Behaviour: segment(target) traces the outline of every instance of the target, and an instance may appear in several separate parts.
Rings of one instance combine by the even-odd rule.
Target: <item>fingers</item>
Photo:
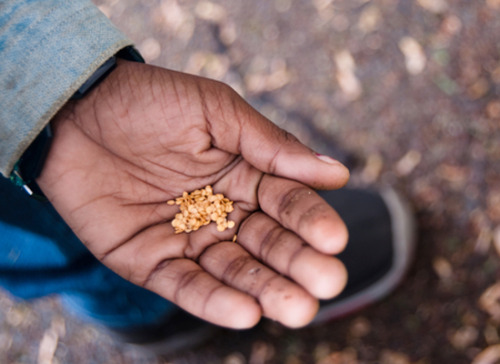
[[[238,234],[238,243],[258,259],[262,261],[280,273],[291,278],[314,296],[320,299],[329,299],[339,294],[345,286],[347,279],[346,269],[339,260],[331,256],[320,253],[312,248],[296,235],[290,231],[282,228],[277,222],[262,213],[255,213],[245,221]]]
[[[286,326],[294,328],[306,325],[313,319],[318,309],[318,301],[299,286],[257,261],[251,256],[238,244],[228,242],[224,242],[212,246],[203,254],[200,260],[201,266],[211,273],[218,279],[228,285],[248,294],[256,299],[262,308],[263,315],[279,322]]]
[[[170,227],[162,224],[149,228],[106,257],[103,261],[124,277],[160,295],[194,315],[217,325],[238,329],[250,328],[256,324],[263,315],[290,327],[299,327],[308,324],[314,317],[318,308],[318,301],[300,285],[296,284],[254,258],[239,244],[231,242],[217,242],[207,247],[198,259],[199,265],[191,259],[181,258],[186,248],[188,237],[184,234],[175,235]],[[298,255],[290,270],[293,276],[299,276],[300,270],[307,257],[307,251]],[[313,282],[318,273],[304,271]],[[251,240],[260,238],[249,235],[245,240]],[[323,269],[323,273],[333,275],[334,273]],[[299,283],[306,285],[306,279]],[[311,260],[315,264],[319,261]]]
[[[217,325],[237,329],[243,329],[253,327],[261,318],[261,309],[259,305],[251,296],[225,285],[192,261],[187,259],[175,259],[165,261],[157,267],[156,271],[152,273],[144,287],[149,289],[168,299],[192,314]]]
[[[284,227],[294,232],[316,249],[325,254],[336,254],[342,251],[347,243],[348,235],[347,228],[335,210],[314,191],[299,183],[291,180],[265,175],[259,185],[258,196],[261,209]]]
[[[250,295],[228,286],[200,267],[195,261],[184,257],[189,244],[190,234],[175,234],[170,224],[158,224],[142,231],[127,242],[103,257],[102,262],[126,279],[156,293],[194,315],[214,324],[235,329],[244,329],[254,326],[260,319],[262,313],[258,302]]]

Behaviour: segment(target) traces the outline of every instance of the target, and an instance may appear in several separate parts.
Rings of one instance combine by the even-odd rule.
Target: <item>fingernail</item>
[[[315,153],[315,156],[322,161],[327,163],[330,164],[339,164],[340,162],[329,156],[320,154],[319,153]]]

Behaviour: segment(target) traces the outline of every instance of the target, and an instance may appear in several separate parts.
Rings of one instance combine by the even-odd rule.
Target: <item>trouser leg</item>
[[[62,298],[62,302],[74,313],[110,327],[125,327],[147,324],[174,311],[174,305],[153,293],[134,285],[112,272],[91,255],[49,203],[34,200],[4,178],[0,177],[0,286],[16,297],[23,299],[31,299],[58,293]]]

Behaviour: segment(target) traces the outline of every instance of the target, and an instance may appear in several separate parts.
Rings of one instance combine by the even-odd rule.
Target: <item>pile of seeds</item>
[[[178,205],[181,211],[175,215],[175,219],[171,221],[176,233],[196,231],[201,227],[213,222],[217,223],[217,230],[221,232],[229,228],[233,228],[235,225],[234,221],[227,220],[227,215],[234,210],[233,202],[220,193],[214,194],[211,186],[207,186],[203,189],[194,191],[190,193],[184,192],[182,196],[167,202],[170,205]]]

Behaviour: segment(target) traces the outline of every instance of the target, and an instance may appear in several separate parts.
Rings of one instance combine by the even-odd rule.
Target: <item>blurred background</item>
[[[500,0],[121,0],[95,0],[96,5],[134,41],[148,63],[221,80],[231,85],[259,111],[315,149],[344,161],[352,170],[351,186],[393,186],[407,196],[416,211],[419,227],[419,244],[415,263],[401,287],[382,302],[349,317],[317,327],[291,331],[265,320],[253,330],[241,332],[222,331],[201,347],[161,361],[135,348],[117,343],[100,328],[83,323],[63,312],[54,297],[21,304],[0,291],[0,363],[287,363],[349,364],[364,363],[401,364],[455,363],[491,364],[500,362],[500,282],[500,117]]]

